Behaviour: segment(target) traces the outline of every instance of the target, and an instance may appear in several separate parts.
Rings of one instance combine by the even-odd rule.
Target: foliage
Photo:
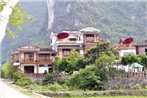
[[[59,83],[55,82],[53,84],[49,84],[47,87],[48,89],[53,91],[62,90],[64,89],[63,86],[62,87]]]
[[[138,57],[137,55],[138,63],[139,63],[143,65],[144,65],[145,68],[147,68],[147,55],[139,55]]]
[[[20,0],[19,4],[23,9],[22,13],[26,13],[29,14],[28,17],[28,19],[22,24],[16,26],[19,26],[18,29],[13,26],[9,24],[8,23],[8,28],[12,33],[12,31],[16,33],[15,34],[11,33],[15,38],[11,38],[7,36],[5,36],[5,37],[1,45],[2,45],[2,50],[1,48],[2,54],[2,59],[1,57],[2,63],[10,59],[10,55],[9,53],[17,47],[23,44],[32,43],[41,47],[50,47],[48,46],[49,38],[49,34],[46,30],[45,32],[47,25],[47,11],[46,6],[47,8],[46,2],[36,2],[38,1],[32,2],[21,2]],[[25,18],[24,16],[22,17],[19,15],[17,16],[20,16],[21,20],[24,20],[21,18]],[[20,9],[16,11],[20,11],[22,9]],[[14,43],[9,43],[12,42]],[[18,17],[16,18],[18,19]],[[36,13],[37,12],[39,13]],[[22,28],[19,28],[20,27]]]
[[[13,8],[12,13],[9,20],[9,25],[10,25],[17,30],[21,30],[23,28],[21,28],[20,24],[22,24],[31,20],[32,16],[31,18],[26,11],[19,5],[21,4],[18,4]],[[6,32],[10,37],[16,37],[15,33],[10,30],[11,29],[7,27]]]
[[[27,86],[33,83],[32,82],[30,79],[29,79],[25,77],[22,77],[16,81],[15,84],[20,86],[23,87]]]
[[[146,63],[147,59],[147,56],[142,54],[142,55],[126,54],[128,55],[123,56],[122,59],[121,63],[124,64],[131,64],[135,62],[142,64],[146,69],[147,67],[147,61]]]
[[[77,72],[74,73],[67,82],[68,85],[73,88],[84,89],[84,90],[88,89],[91,90],[95,90],[102,89],[102,84],[103,84],[100,80],[100,79],[99,75],[98,77],[96,73],[98,72],[96,66],[94,65],[87,65],[85,69],[81,69]]]
[[[62,60],[58,57],[56,57],[54,62],[53,65],[55,68],[54,67],[55,70],[60,72],[64,71],[70,74],[72,74],[75,69],[76,71],[76,66],[79,59],[81,58],[79,54],[76,50],[72,50],[68,56],[67,57],[63,57]]]
[[[139,84],[135,84],[137,85],[133,85],[132,88],[133,89],[137,89],[138,90],[142,89],[142,86]]]
[[[137,56],[134,54],[126,54],[128,55],[124,55],[122,58],[122,63],[125,64],[131,64],[135,62],[137,62]]]
[[[44,77],[44,83],[48,82],[46,83],[52,83],[56,81],[57,81],[57,74],[55,73],[47,73]]]
[[[114,54],[111,46],[110,47],[110,43],[106,41],[107,42],[102,42],[98,43],[96,47],[90,49],[87,54],[86,57],[90,59],[89,60],[90,62],[88,63],[95,63],[95,60],[100,57],[101,54],[104,53],[109,56]]]
[[[13,75],[13,72],[15,72],[15,69],[10,61],[7,61],[6,63],[1,66],[1,71],[0,69],[1,73],[1,77],[3,78],[7,78],[12,79]]]
[[[15,82],[23,77],[25,76],[20,72],[16,71],[14,72],[13,73],[12,78],[13,76],[14,83],[17,83]]]

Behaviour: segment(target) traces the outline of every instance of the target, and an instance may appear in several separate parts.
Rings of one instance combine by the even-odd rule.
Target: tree
[[[138,62],[137,55],[133,54],[126,54],[128,55],[124,55],[122,58],[122,59],[121,63],[126,65],[127,64],[131,64],[135,62]]]
[[[66,81],[67,85],[73,88],[86,90],[86,89],[91,90],[97,90],[102,89],[102,84],[103,84],[100,80],[100,79],[99,75],[98,77],[96,73],[98,72],[96,66],[94,65],[87,65],[85,69],[81,69],[77,72],[76,72],[73,74],[72,75],[67,81],[67,83]]]
[[[107,81],[109,73],[110,70],[109,70],[114,62],[115,60],[115,56],[113,55],[110,56],[104,53],[103,52],[97,60],[96,58],[95,67],[96,65],[98,69],[98,73],[97,73],[100,77],[101,81],[105,82],[106,81]]]
[[[95,60],[100,57],[101,53],[104,53],[108,55],[113,55],[114,53],[114,52],[111,46],[110,47],[110,43],[107,41],[102,42],[104,41],[97,43],[96,47],[90,49],[87,54],[86,57],[87,59],[88,57],[90,62],[88,63],[95,63]]]
[[[15,37],[15,33],[13,32],[8,28],[7,27],[8,22],[12,27],[13,27],[18,30],[22,28],[19,26],[19,25],[23,23],[27,20],[30,20],[30,17],[28,15],[19,4],[17,4],[19,0],[11,0],[5,1],[7,0],[1,0],[0,3],[0,19],[1,17],[0,24],[0,35],[1,33],[0,39],[0,43],[1,43],[6,33],[12,37]]]
[[[72,72],[76,70],[76,66],[78,61],[81,57],[77,51],[76,50],[72,50],[68,56],[67,57],[63,57],[61,60],[59,57],[56,57],[54,62],[53,63],[54,68],[57,72],[61,72],[64,71],[70,74],[74,73]]]
[[[147,56],[145,55],[138,55],[137,60],[138,58],[138,63],[142,64],[142,66],[143,64],[146,69],[147,67]]]
[[[3,65],[1,67],[1,71],[0,69],[2,78],[7,78],[12,79],[13,73],[14,71],[15,73],[15,70],[11,62],[9,61],[8,61]]]

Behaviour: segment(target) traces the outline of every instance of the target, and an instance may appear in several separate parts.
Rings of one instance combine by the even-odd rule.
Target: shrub
[[[23,77],[23,74],[19,72],[18,73],[17,71],[12,74],[12,75],[14,82],[15,84],[15,82]]]
[[[145,84],[144,89],[147,89],[147,85],[146,86]]]
[[[81,70],[76,72],[71,76],[69,80],[67,80],[67,85],[74,89],[74,88],[86,90],[98,90],[102,89],[103,84],[98,74],[97,75],[97,70],[96,66],[90,65],[85,68],[86,69],[81,69]]]
[[[50,84],[48,85],[48,89],[53,91],[62,90],[64,89],[63,86],[62,87],[59,83],[55,82],[56,83]]]
[[[32,84],[32,81],[29,79],[25,77],[23,77],[19,79],[14,83],[17,85],[24,87],[29,85]]]
[[[136,84],[132,86],[132,89],[138,89],[136,90],[142,89],[142,86],[140,84]]]

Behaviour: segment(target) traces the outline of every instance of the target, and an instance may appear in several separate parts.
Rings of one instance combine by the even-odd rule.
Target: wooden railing
[[[36,62],[33,57],[29,58],[23,58],[25,59],[20,62],[24,63],[32,63]]]
[[[128,72],[124,74],[123,73],[122,77],[129,78],[147,78],[147,72],[136,72],[138,73],[132,72]]]

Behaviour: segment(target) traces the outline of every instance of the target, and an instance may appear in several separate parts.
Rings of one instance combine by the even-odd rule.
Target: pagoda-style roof
[[[82,29],[81,28],[80,32],[99,32],[101,31],[97,29],[92,27],[87,27]]]
[[[53,49],[49,48],[40,48],[39,54],[40,53],[54,53],[55,55],[55,51]]]
[[[39,47],[31,44],[24,44],[26,45],[19,46],[18,49],[39,49]]]
[[[147,40],[144,41],[136,44],[134,45],[136,46],[147,46]]]
[[[121,44],[117,44],[113,46],[113,49],[119,50],[128,49],[134,49],[136,48],[132,45],[127,45]]]

